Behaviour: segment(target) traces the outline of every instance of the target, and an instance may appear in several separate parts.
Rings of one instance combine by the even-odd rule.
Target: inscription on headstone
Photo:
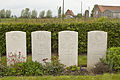
[[[44,59],[45,60],[47,60],[45,62],[51,62],[51,32],[45,31],[34,31],[36,32],[32,32],[32,60],[35,61],[42,63],[44,63]]]
[[[89,11],[87,9],[85,12],[85,20],[87,21],[89,17]]]
[[[7,60],[7,64],[8,66],[12,64],[22,62],[26,62],[26,57],[27,59],[26,52],[26,32],[18,31],[10,31],[12,32],[7,32],[6,35],[6,48]]]

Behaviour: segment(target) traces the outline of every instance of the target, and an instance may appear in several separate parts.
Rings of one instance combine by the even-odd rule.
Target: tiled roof
[[[73,11],[68,9],[65,14],[65,15],[69,15],[74,16],[74,15]]]
[[[101,12],[104,12],[106,10],[111,10],[112,11],[113,10],[118,11],[116,10],[120,10],[120,6],[110,6],[98,5],[99,8]]]

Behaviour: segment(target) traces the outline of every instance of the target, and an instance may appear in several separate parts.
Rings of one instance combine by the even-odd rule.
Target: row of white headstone
[[[59,58],[60,62],[65,65],[68,66],[78,65],[78,32],[72,31],[60,31],[58,36],[59,47],[58,45]],[[27,57],[26,50],[26,32],[16,31],[6,32],[6,45],[7,61],[7,65],[14,64],[16,62],[26,62]],[[92,31],[88,32],[88,45],[87,62],[87,67],[90,68],[94,67],[94,66],[98,61],[99,63],[99,58],[104,58],[106,57],[107,41],[107,32],[101,31]],[[47,62],[51,62],[51,32],[45,31],[35,31],[34,33],[33,31],[31,35],[32,39],[32,61],[36,61],[42,63],[44,63],[44,60],[47,60]]]

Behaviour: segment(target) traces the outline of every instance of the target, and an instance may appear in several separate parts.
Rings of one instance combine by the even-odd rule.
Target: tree
[[[58,10],[58,18],[61,18],[61,5]]]
[[[0,14],[1,18],[5,18],[5,14],[6,16],[5,11],[3,8],[0,12]]]
[[[30,18],[30,14],[31,14],[29,10],[31,9],[27,8],[26,8],[24,13],[25,17],[24,15],[25,18]]]
[[[91,12],[91,17],[93,17],[94,11],[94,9],[98,6],[96,5],[98,4],[94,5],[94,7],[92,11]]]
[[[31,12],[28,12],[28,14],[27,18],[31,18]]]
[[[46,14],[46,18],[51,18],[52,16],[52,11],[50,10],[48,10]]]
[[[40,18],[44,18],[45,12],[44,10],[40,12],[39,17]]]
[[[36,10],[32,10],[31,18],[37,18],[37,11]]]
[[[31,13],[29,9],[30,8],[26,8],[24,11],[24,8],[21,12],[21,17],[24,18],[30,18],[31,17]]]
[[[6,10],[6,18],[10,18],[11,16],[11,11],[10,10]]]
[[[25,13],[24,8],[21,12],[21,18],[24,18],[24,11]]]

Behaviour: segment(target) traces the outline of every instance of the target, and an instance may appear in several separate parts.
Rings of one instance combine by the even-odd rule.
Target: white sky
[[[57,7],[60,6],[62,6],[62,2],[63,0],[4,0],[0,0],[0,10],[3,9],[9,9],[11,10],[13,15],[15,15],[20,16],[21,12],[22,9],[26,8],[30,8],[32,11],[33,9],[37,10],[38,13],[43,10],[47,11],[48,9],[52,10],[53,14],[53,16],[57,16],[58,10],[57,12]],[[73,10],[74,14],[80,13],[81,11],[81,1],[82,1],[83,5],[83,12],[82,10],[83,14],[85,10],[89,8],[87,7],[90,7],[90,12],[95,4],[104,5],[111,5],[120,6],[120,0],[65,0],[63,1],[65,1],[65,11],[68,9]]]

